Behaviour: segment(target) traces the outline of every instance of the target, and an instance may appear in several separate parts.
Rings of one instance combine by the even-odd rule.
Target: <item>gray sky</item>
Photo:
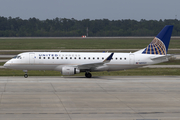
[[[175,17],[180,20],[180,0],[0,0],[0,16],[8,17],[10,16],[14,18],[19,17],[23,19],[28,19],[34,17],[40,19],[40,20],[51,19],[58,17],[59,18],[67,18],[69,19],[74,18],[78,20],[87,19],[92,19],[90,20],[99,19],[107,19],[111,20],[132,19],[136,20],[147,19],[145,20],[175,19]]]

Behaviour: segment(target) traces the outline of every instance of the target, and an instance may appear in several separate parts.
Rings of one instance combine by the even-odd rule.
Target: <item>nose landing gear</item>
[[[28,74],[24,74],[24,77],[27,78],[28,78]]]
[[[27,70],[23,70],[24,74],[25,72],[24,77],[27,78],[28,78],[28,74],[27,73],[28,71]]]

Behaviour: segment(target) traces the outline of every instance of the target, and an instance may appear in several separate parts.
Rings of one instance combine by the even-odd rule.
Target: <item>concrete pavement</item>
[[[32,76],[26,79],[22,77],[0,77],[0,118],[3,120],[49,120],[118,120],[179,120],[180,116],[180,76],[134,76],[126,77],[128,76],[114,77],[95,77],[91,79],[86,78],[82,77],[32,77]]]

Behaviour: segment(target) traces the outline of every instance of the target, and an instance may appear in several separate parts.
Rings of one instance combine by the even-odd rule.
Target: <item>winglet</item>
[[[108,63],[106,62],[110,62],[114,54],[115,53],[111,53],[103,62]]]

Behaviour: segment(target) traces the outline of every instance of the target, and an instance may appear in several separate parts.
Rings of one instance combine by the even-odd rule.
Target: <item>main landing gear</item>
[[[27,78],[28,78],[28,74],[27,73],[28,71],[27,70],[23,70],[24,74],[25,72],[24,77]]]
[[[85,75],[85,77],[90,78],[92,77],[92,74],[88,72],[86,72]]]

